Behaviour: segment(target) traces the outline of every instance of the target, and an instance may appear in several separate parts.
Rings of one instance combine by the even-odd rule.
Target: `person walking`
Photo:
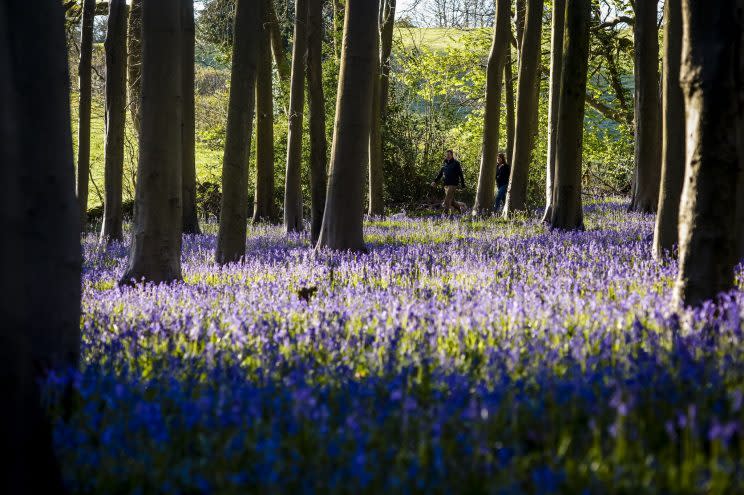
[[[460,213],[464,212],[466,205],[461,202],[455,201],[455,193],[458,185],[465,189],[464,176],[460,162],[455,159],[453,150],[447,150],[445,159],[438,175],[432,183],[432,187],[436,187],[437,182],[442,178],[445,189],[445,197],[442,205],[444,209],[445,213],[449,213],[453,208],[457,208]]]
[[[497,170],[496,175],[497,193],[493,209],[495,213],[499,213],[505,204],[510,176],[510,166],[507,162],[503,153],[499,153],[497,157]]]

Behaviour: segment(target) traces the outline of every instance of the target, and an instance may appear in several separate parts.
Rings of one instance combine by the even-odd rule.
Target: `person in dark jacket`
[[[494,205],[494,212],[499,213],[505,204],[506,197],[510,178],[510,166],[506,161],[504,153],[499,153],[497,160],[497,170],[496,175],[497,193]]]
[[[455,207],[462,213],[467,208],[465,204],[454,200],[456,190],[458,185],[465,189],[464,176],[460,162],[454,158],[454,154],[452,150],[446,151],[446,158],[438,175],[432,184],[432,187],[436,187],[436,183],[442,178],[445,189],[445,198],[443,202],[443,208],[447,214]]]

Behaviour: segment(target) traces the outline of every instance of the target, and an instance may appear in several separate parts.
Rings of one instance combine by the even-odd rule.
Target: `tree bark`
[[[389,98],[390,77],[391,67],[391,59],[395,22],[396,6],[397,0],[382,0],[384,3],[382,13],[382,23],[380,39],[381,39],[381,87],[380,98],[381,114],[384,118],[387,113]]]
[[[271,42],[271,48],[279,77],[284,84],[290,81],[290,64],[285,53],[284,45],[274,5],[272,0],[267,3],[268,8]]]
[[[563,66],[563,48],[566,7],[566,0],[554,0],[552,18],[551,55],[550,90],[548,108],[548,143],[546,173],[546,204],[543,221],[550,221],[552,216],[553,187],[555,175],[555,169],[558,116],[561,87],[561,81]]]
[[[305,91],[304,85],[307,55],[307,0],[295,0],[295,22],[292,64],[288,138],[285,183],[284,208],[284,227],[286,232],[301,232],[303,228],[303,209],[301,175],[303,127]]]
[[[658,0],[635,0],[636,19],[634,24],[635,106],[635,173],[633,185],[633,196],[630,209],[634,211],[651,213],[657,210],[661,175],[661,150],[659,84],[658,58],[659,51],[657,15]]]
[[[513,154],[515,127],[515,105],[514,82],[512,66],[513,62],[513,58],[511,52],[511,46],[507,51],[507,58],[505,63],[504,76],[506,88],[505,93],[506,115],[506,131],[507,135],[506,154],[507,159],[510,160]]]
[[[740,169],[737,146],[739,138],[737,122],[741,120],[743,76],[741,68],[743,23],[740,17],[744,6],[743,0],[712,0],[706,3],[695,0],[683,0],[683,44],[681,81],[685,96],[687,145],[686,168],[680,211],[680,266],[674,293],[675,302],[690,306],[697,306],[734,287],[734,269],[738,260],[736,219],[737,191]]]
[[[260,30],[258,69],[256,91],[257,135],[256,151],[257,157],[256,177],[253,222],[271,221],[275,220],[274,195],[274,164],[273,97],[272,66],[270,46],[270,25],[268,18],[268,3],[272,0],[260,0],[262,11],[261,17],[263,21]]]
[[[104,210],[101,238],[105,242],[122,239],[122,193],[126,107],[126,99],[127,55],[126,51],[127,33],[126,0],[110,0],[107,33],[105,43],[106,73],[105,89],[106,107],[105,129]]]
[[[182,172],[183,232],[187,234],[200,234],[196,198],[196,170],[195,147],[195,25],[193,0],[184,0],[182,4],[182,27],[183,31],[182,42],[182,92],[183,98],[182,121]]]
[[[181,0],[144,1],[142,8],[142,68],[141,129],[139,143],[139,157],[132,242],[127,270],[121,281],[122,285],[143,281],[157,283],[181,280],[182,196],[182,53]]]
[[[517,100],[517,108],[514,150],[511,164],[512,170],[504,212],[505,217],[517,211],[526,211],[527,181],[536,137],[537,125],[538,99],[536,98],[541,52],[540,48],[541,42],[542,19],[544,0],[528,0],[520,61]]]
[[[654,241],[654,257],[658,260],[663,258],[666,253],[671,253],[678,243],[678,230],[679,208],[685,169],[685,132],[684,121],[685,117],[684,96],[680,83],[680,71],[682,44],[682,16],[680,0],[666,0],[664,17],[665,23],[664,39],[663,82],[663,98],[662,127],[663,131],[661,188],[659,193],[658,214],[656,219]]]
[[[486,99],[482,151],[478,185],[473,214],[482,214],[490,209],[493,204],[497,161],[499,150],[501,102],[502,98],[502,78],[509,45],[510,29],[510,0],[499,0],[496,4],[494,34],[487,68]]]
[[[584,228],[583,220],[581,178],[584,122],[589,50],[591,5],[591,0],[567,0],[565,15],[565,32],[563,48],[563,64],[560,87],[557,122],[555,166],[555,182],[553,190],[553,205],[551,209],[550,223],[553,228],[575,230]]]
[[[142,72],[142,0],[131,0],[128,24],[128,44],[127,48],[128,54],[128,72],[129,110],[134,127],[138,135],[140,131],[141,78]]]
[[[515,11],[515,22],[517,47],[518,58],[521,58],[521,50],[525,27],[526,22],[527,0],[516,0]]]
[[[378,5],[367,0],[347,0],[342,54],[338,88],[338,94],[330,173],[323,223],[317,247],[338,250],[364,251],[363,226],[363,195],[364,167],[368,159],[368,139],[371,121],[373,81],[368,75],[374,73],[377,56],[375,52],[376,42]]]
[[[89,187],[91,130],[92,68],[92,55],[93,27],[95,15],[95,0],[84,0],[83,5],[81,29],[80,56],[78,69],[79,87],[78,138],[77,163],[77,195],[80,211],[80,223],[82,228],[86,228],[87,220],[87,210]]]
[[[323,84],[322,59],[323,26],[322,9],[323,0],[308,0],[308,44],[307,81],[309,101],[310,169],[311,208],[311,245],[316,245],[320,234],[325,206],[327,175],[327,143],[325,123],[325,100]]]
[[[0,492],[5,493],[66,493],[52,444],[51,427],[40,404],[38,382],[49,371],[63,371],[78,364],[80,343],[81,252],[80,245],[80,208],[76,198],[70,111],[68,57],[65,40],[63,7],[59,1],[38,2],[31,8],[26,0],[6,0],[0,3],[0,176],[0,225],[4,226],[0,244],[0,320],[0,385],[4,393],[3,406],[0,410],[0,437],[10,457],[0,466]]]

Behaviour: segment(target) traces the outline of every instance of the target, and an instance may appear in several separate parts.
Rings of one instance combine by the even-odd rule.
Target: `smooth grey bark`
[[[3,392],[3,406],[0,410],[0,437],[9,456],[0,467],[0,493],[66,493],[52,446],[51,427],[41,406],[37,384],[49,371],[62,371],[78,364],[80,344],[81,255],[80,242],[80,208],[76,197],[70,110],[70,86],[62,4],[54,1],[39,2],[30,8],[27,0],[4,0],[0,5],[0,168],[0,223],[3,229],[0,246],[0,380]]]
[[[81,28],[80,57],[78,68],[79,92],[78,119],[77,181],[77,197],[79,202],[81,227],[85,229],[87,222],[87,209],[89,190],[90,158],[91,129],[92,71],[92,53],[93,29],[95,14],[95,0],[84,0],[83,5]]]
[[[553,189],[555,173],[555,169],[558,116],[563,65],[563,49],[566,7],[566,0],[554,0],[552,17],[551,52],[550,84],[548,110],[548,142],[546,172],[546,203],[543,221],[550,221],[552,214]]]
[[[281,33],[273,1],[267,2],[270,30],[271,48],[279,77],[283,83],[289,82],[291,74],[290,62],[287,58]]]
[[[131,117],[135,130],[139,135],[140,129],[140,112],[142,60],[142,4],[143,0],[131,0],[128,22],[128,42],[127,46],[128,58],[128,86],[129,100],[128,104]]]
[[[662,88],[663,93],[662,130],[663,137],[662,148],[662,172],[657,216],[655,226],[653,254],[658,261],[667,253],[672,253],[678,242],[679,208],[685,169],[685,101],[680,82],[680,71],[682,44],[682,13],[680,0],[666,0],[664,19],[665,23]]]
[[[512,66],[513,60],[510,46],[507,52],[507,57],[504,70],[505,90],[506,118],[506,131],[507,135],[506,154],[507,160],[511,160],[513,152],[515,127],[515,105],[514,82]]]
[[[230,91],[222,175],[222,193],[216,255],[217,264],[225,264],[239,261],[245,254],[248,213],[248,166],[251,144],[252,126],[255,110],[256,79],[258,68],[258,55],[260,32],[260,7],[255,0],[238,0],[234,22],[234,34]]]
[[[127,6],[125,0],[110,0],[107,33],[105,44],[106,73],[105,90],[105,128],[104,177],[104,209],[103,222],[100,236],[103,241],[119,240],[123,239],[122,222],[122,194],[127,87],[126,81],[127,73],[127,54],[126,50],[127,36]]]
[[[184,0],[182,4],[182,27],[183,31],[182,40],[182,92],[183,98],[182,125],[182,204],[183,232],[187,234],[200,234],[196,197],[196,170],[195,147],[195,28],[194,5],[192,0]]]
[[[743,0],[713,0],[706,2],[695,0],[682,0],[683,44],[681,80],[685,96],[687,145],[686,167],[680,212],[679,236],[680,240],[679,270],[674,292],[675,303],[687,306],[698,306],[735,287],[734,270],[738,260],[736,214],[738,181],[741,166],[738,153],[739,130],[737,124],[741,120],[743,76],[741,68],[743,23],[740,15],[744,6]]]
[[[338,250],[364,251],[363,226],[363,197],[364,167],[368,160],[368,139],[370,128],[372,105],[373,79],[368,76],[373,73],[377,57],[376,48],[378,5],[367,0],[347,0],[343,42],[330,173],[323,221],[317,247]]]
[[[307,77],[309,118],[310,156],[311,221],[311,245],[316,245],[320,234],[325,206],[325,201],[327,189],[327,142],[325,124],[325,98],[323,84],[322,61],[323,23],[322,10],[323,0],[308,0],[307,30],[308,44]]]
[[[286,232],[301,232],[303,228],[303,209],[301,175],[304,107],[305,103],[305,89],[304,85],[307,60],[307,0],[295,0],[295,19],[289,112],[289,123],[285,181],[284,208],[284,227]]]
[[[581,178],[584,121],[589,51],[591,8],[591,0],[567,0],[565,15],[565,32],[563,50],[563,66],[561,78],[557,122],[555,169],[555,183],[553,189],[553,204],[551,209],[550,224],[553,228],[573,230],[584,228],[583,220]]]
[[[635,100],[635,171],[633,183],[633,196],[629,210],[641,212],[652,213],[657,209],[661,174],[661,133],[659,85],[659,49],[657,15],[658,7],[658,0],[635,0],[634,46]]]
[[[127,270],[120,283],[129,284],[143,281],[157,283],[181,280],[182,210],[182,71],[182,49],[181,0],[158,0],[157,2],[145,1],[142,6],[142,50],[141,127],[139,142],[139,156],[132,239]]]
[[[498,0],[496,4],[494,32],[487,68],[486,98],[481,160],[478,184],[473,213],[482,214],[490,209],[494,201],[494,194],[497,160],[499,148],[501,106],[504,68],[509,48],[510,36],[510,0]]]
[[[256,89],[257,135],[256,151],[257,159],[253,222],[271,221],[275,220],[274,195],[274,139],[273,120],[274,114],[273,99],[272,64],[270,44],[270,28],[268,3],[272,0],[259,0],[262,10],[259,46],[258,69]]]
[[[537,130],[538,99],[537,94],[541,53],[541,37],[543,10],[544,4],[543,0],[528,0],[527,5],[524,32],[520,57],[514,149],[511,166],[511,174],[503,216],[507,217],[517,211],[526,211],[527,183],[530,164],[532,160]]]

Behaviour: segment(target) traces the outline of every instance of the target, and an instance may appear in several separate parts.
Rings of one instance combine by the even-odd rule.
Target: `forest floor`
[[[78,373],[51,378],[45,398],[55,419],[55,439],[65,475],[74,493],[630,493],[740,493],[744,488],[744,336],[744,273],[739,272],[739,287],[718,306],[678,315],[671,307],[671,289],[677,269],[674,261],[660,263],[651,259],[652,217],[626,213],[623,204],[604,203],[587,205],[587,232],[552,233],[536,220],[453,221],[442,218],[399,218],[367,223],[368,254],[313,253],[306,234],[285,236],[279,227],[259,226],[250,228],[245,263],[219,268],[213,262],[216,225],[206,225],[204,235],[185,237],[182,284],[117,288],[126,260],[126,243],[102,248],[92,233],[84,239],[83,362]],[[71,379],[77,395],[72,411],[64,415],[59,393]]]

